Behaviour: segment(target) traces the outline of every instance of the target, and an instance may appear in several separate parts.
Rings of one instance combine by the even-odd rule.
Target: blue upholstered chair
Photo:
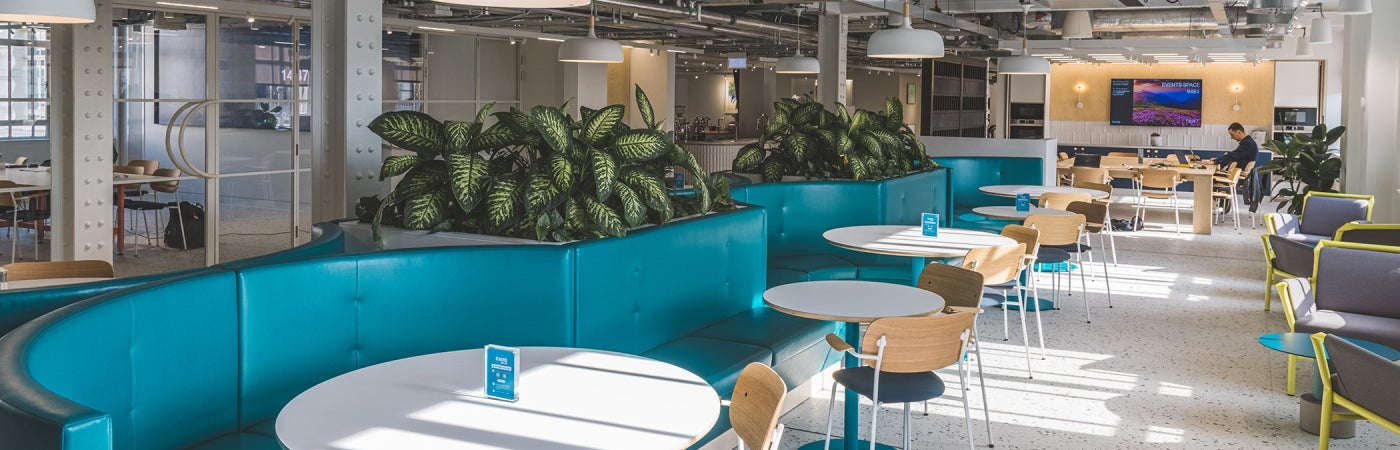
[[[1309,245],[1314,245],[1321,240],[1332,239],[1339,228],[1344,224],[1355,221],[1370,221],[1374,199],[1372,195],[1364,195],[1320,192],[1310,192],[1304,197],[1301,214],[1274,213],[1266,214],[1265,221],[1270,233],[1292,240],[1303,242]]]
[[[970,338],[976,313],[956,312],[938,316],[885,318],[872,322],[866,332],[860,352],[834,334],[828,334],[827,341],[834,349],[854,356],[864,361],[863,366],[838,370],[833,375],[832,397],[830,401],[826,439],[830,444],[835,399],[836,383],[874,400],[870,441],[874,450],[878,426],[878,413],[883,403],[904,403],[904,437],[903,448],[910,448],[910,403],[924,401],[942,396],[947,389],[935,370],[957,364],[960,386],[967,386],[968,377],[962,362]],[[964,405],[965,423],[970,447],[973,447],[969,407],[965,392],[958,396]]]

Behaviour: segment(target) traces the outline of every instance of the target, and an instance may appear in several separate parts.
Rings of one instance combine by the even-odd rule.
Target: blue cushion
[[[646,352],[642,356],[673,364],[699,376],[712,386],[723,399],[731,396],[741,370],[750,363],[758,362],[767,364],[772,361],[772,353],[766,348],[730,341],[700,337],[686,336]]]
[[[858,265],[858,278],[862,280],[900,280],[902,284],[912,284],[911,279],[913,275],[913,265],[907,262],[902,265]]]
[[[1046,247],[1042,246],[1037,253],[1037,264],[1053,264],[1068,261],[1070,257],[1069,253],[1063,249],[1051,247]]]
[[[773,353],[773,359],[767,363],[771,366],[790,358],[808,347],[822,343],[825,335],[836,331],[838,325],[832,322],[821,321],[797,317],[773,310],[767,307],[759,307],[736,315],[691,334],[692,336],[731,341],[767,348]]]
[[[882,403],[902,403],[922,401],[939,397],[945,392],[945,386],[941,379],[933,372],[903,373],[881,372],[879,398],[874,398],[874,376],[876,372],[873,367],[863,366],[856,368],[842,369],[832,373],[835,381],[865,397],[874,399]]]
[[[1298,233],[1289,233],[1278,235],[1282,238],[1297,242],[1303,243],[1310,246],[1315,246],[1322,240],[1331,239],[1331,236],[1327,236]]]
[[[194,450],[279,450],[283,448],[274,436],[250,433],[229,433],[187,448]]]
[[[776,269],[783,269],[805,273],[804,281],[821,280],[853,279],[857,278],[858,268],[852,263],[839,257],[829,254],[808,254],[791,256],[770,258],[769,266]]]
[[[781,285],[799,282],[806,281],[807,277],[806,272],[797,271],[786,269],[776,269],[770,267],[767,271],[767,287],[770,288]]]

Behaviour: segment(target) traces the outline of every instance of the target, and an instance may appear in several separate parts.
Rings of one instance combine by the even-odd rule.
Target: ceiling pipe
[[[1188,9],[1160,9],[1139,11],[1106,9],[1095,11],[1092,16],[1093,30],[1097,32],[1155,32],[1201,30],[1219,30],[1219,25],[1215,16],[1208,8],[1190,8]],[[1243,27],[1246,23],[1245,13],[1233,18],[1235,27]]]
[[[702,9],[689,9],[650,3],[644,3],[627,0],[594,0],[595,4],[630,12],[641,12],[674,20],[679,19],[696,20],[714,25],[726,25],[749,30],[758,30],[788,34],[796,34],[815,39],[817,33],[803,28],[776,24],[771,22],[751,18],[711,12],[707,12]],[[676,26],[680,23],[670,23]]]

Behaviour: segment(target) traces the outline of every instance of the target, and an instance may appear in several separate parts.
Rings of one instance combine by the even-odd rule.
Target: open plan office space
[[[0,449],[783,449],[1398,448],[1400,438],[1400,212],[1400,2],[1388,0],[0,0],[0,382]]]

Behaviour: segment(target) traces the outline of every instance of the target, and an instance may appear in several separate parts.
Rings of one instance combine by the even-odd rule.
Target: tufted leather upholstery
[[[768,287],[800,281],[839,279],[876,279],[910,283],[912,268],[909,258],[876,255],[836,248],[821,238],[824,231],[849,226],[890,224],[918,225],[924,212],[938,212],[946,217],[951,196],[947,190],[949,173],[944,169],[882,181],[824,181],[768,183],[737,187],[731,192],[737,201],[759,206],[768,211]]]
[[[972,208],[983,206],[1009,206],[1015,204],[1013,199],[993,196],[982,193],[978,188],[989,185],[1022,184],[1040,185],[1044,183],[1042,168],[1042,160],[1034,158],[969,157],[935,157],[934,160],[943,166],[949,168],[955,217],[951,226],[997,232],[1005,225],[1018,222],[989,218],[971,213]]]

